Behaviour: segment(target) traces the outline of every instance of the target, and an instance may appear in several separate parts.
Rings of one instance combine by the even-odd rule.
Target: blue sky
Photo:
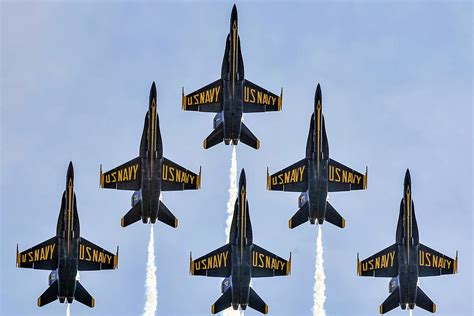
[[[283,112],[245,115],[246,124],[261,140],[260,151],[238,145],[238,168],[246,168],[250,209],[255,243],[284,257],[293,252],[292,277],[254,280],[254,288],[268,304],[272,315],[309,315],[311,311],[316,235],[316,226],[304,225],[290,232],[286,223],[296,210],[298,193],[267,192],[265,186],[266,166],[273,172],[303,158],[316,84],[321,83],[331,158],[361,171],[369,165],[368,191],[330,194],[331,203],[345,218],[348,226],[343,230],[324,224],[323,236],[326,279],[327,315],[373,315],[388,295],[388,280],[356,277],[356,253],[365,258],[393,243],[405,169],[410,168],[421,243],[453,257],[459,249],[459,275],[420,279],[420,285],[438,306],[437,315],[471,315],[473,291],[472,80],[472,3],[465,1],[420,1],[250,2],[238,2],[239,26],[246,78],[276,93],[284,87]],[[54,236],[68,161],[74,161],[77,200],[82,236],[111,251],[120,244],[119,270],[81,273],[81,283],[97,299],[94,311],[78,303],[72,304],[71,315],[137,315],[143,311],[148,226],[136,224],[124,229],[118,223],[130,204],[130,193],[99,190],[99,163],[108,169],[137,156],[151,81],[157,82],[158,104],[165,157],[193,170],[203,167],[202,191],[164,193],[164,202],[181,222],[176,231],[162,224],[155,225],[159,315],[207,315],[220,290],[220,279],[192,277],[188,274],[189,251],[198,256],[223,245],[231,147],[220,145],[205,152],[201,141],[211,132],[213,115],[181,111],[181,86],[190,92],[219,78],[232,2],[119,2],[1,1],[1,231],[0,314],[5,315],[64,315],[66,306],[55,302],[43,308],[36,307],[36,298],[46,289],[48,272],[15,269],[15,246],[24,249]],[[406,315],[399,308],[390,315]],[[416,308],[414,315],[426,313]]]

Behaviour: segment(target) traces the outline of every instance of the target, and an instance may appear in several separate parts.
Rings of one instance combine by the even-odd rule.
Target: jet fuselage
[[[240,139],[241,129],[241,124],[243,112],[244,69],[242,56],[240,48],[240,40],[238,34],[238,22],[237,11],[234,5],[231,16],[229,36],[227,36],[226,47],[222,65],[221,75],[223,91],[222,111],[221,115],[223,119],[224,129],[224,140],[225,144],[230,144],[230,140],[235,146]]]
[[[322,99],[320,87],[318,84],[316,91],[314,112],[310,122],[310,131],[308,135],[306,155],[308,160],[308,189],[306,193],[308,198],[309,214],[309,220],[311,224],[315,224],[316,220],[322,225],[326,216],[328,186],[329,152],[325,130],[324,119],[322,113]]]
[[[57,270],[58,280],[58,295],[60,302],[64,302],[66,297],[68,303],[72,303],[75,295],[76,283],[76,279],[78,268],[79,242],[80,234],[80,227],[76,204],[74,189],[74,173],[72,165],[70,163],[67,173],[66,189],[63,195],[61,207],[57,225],[58,251],[58,266]]]
[[[398,251],[398,265],[399,273],[398,275],[400,287],[400,303],[403,309],[408,304],[411,310],[415,307],[416,300],[418,277],[418,270],[419,240],[418,229],[415,215],[414,204],[412,199],[411,184],[411,180],[409,172],[406,173],[404,184],[404,195],[400,205],[400,213],[397,227],[396,240]]]
[[[245,173],[243,170],[239,182],[239,189],[234,211],[233,219],[229,236],[229,242],[231,245],[231,265],[232,293],[232,305],[235,310],[240,305],[242,310],[245,310],[249,301],[249,297],[251,274],[251,260],[253,241],[251,224],[248,209],[248,203],[246,197],[246,186]]]
[[[159,205],[159,199],[161,191],[161,185],[163,157],[163,150],[157,110],[157,96],[155,84],[153,83],[150,93],[149,109],[146,115],[140,148],[141,172],[141,203],[142,219],[143,223],[148,223],[149,219],[151,223],[155,223],[158,215]]]

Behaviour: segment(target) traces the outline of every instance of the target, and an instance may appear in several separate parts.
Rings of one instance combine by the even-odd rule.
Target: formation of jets
[[[164,157],[157,107],[157,91],[154,81],[151,88],[138,157],[104,173],[100,167],[100,188],[134,191],[131,201],[131,208],[121,220],[121,226],[125,227],[139,221],[153,224],[158,220],[174,228],[178,227],[178,220],[159,198],[162,191],[198,190],[201,184],[201,171],[195,173]],[[195,275],[222,278],[222,294],[210,308],[213,315],[230,307],[244,310],[249,307],[266,314],[269,308],[251,286],[251,278],[285,276],[291,274],[291,256],[286,260],[253,243],[253,233],[250,219],[245,170],[241,170],[228,244],[194,260],[190,254],[190,274]],[[74,169],[71,161],[68,168],[57,226],[56,236],[22,252],[17,249],[16,258],[17,267],[50,270],[48,289],[38,298],[37,305],[43,306],[57,300],[71,304],[74,299],[90,307],[95,307],[95,300],[77,279],[78,271],[117,269],[118,263],[118,249],[115,255],[80,236],[79,220],[74,189]],[[311,116],[305,158],[282,170],[271,175],[267,172],[267,190],[301,192],[298,202],[299,209],[289,221],[289,229],[294,228],[306,222],[323,224],[325,220],[341,228],[345,228],[345,220],[327,200],[328,192],[367,190],[367,170],[362,174],[330,158],[329,147],[322,108],[322,93],[319,83],[315,91],[314,110]],[[245,79],[238,27],[237,8],[233,5],[220,79],[188,95],[182,94],[182,110],[217,113],[214,119],[214,131],[203,141],[203,147],[207,149],[220,143],[237,145],[239,141],[258,150],[261,143],[242,121],[243,113],[277,111],[282,110],[282,94],[278,96]],[[416,306],[434,313],[437,307],[418,285],[418,278],[457,273],[458,255],[454,259],[444,255],[420,243],[412,196],[410,172],[406,170],[404,192],[401,202],[395,244],[362,261],[357,257],[357,271],[359,276],[392,277],[389,284],[390,294],[380,307],[380,313],[383,314],[397,307],[412,309]]]

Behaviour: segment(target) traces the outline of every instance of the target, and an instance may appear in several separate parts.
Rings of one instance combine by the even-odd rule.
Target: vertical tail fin
[[[245,144],[255,149],[259,149],[260,147],[260,142],[257,138],[242,121],[241,126],[241,130],[240,141]]]
[[[95,305],[95,301],[94,299],[81,284],[79,281],[76,281],[75,301],[76,300],[89,307],[93,308]]]
[[[432,313],[436,313],[436,304],[422,291],[420,287],[417,287],[416,305],[421,308]]]
[[[54,281],[49,287],[38,299],[36,304],[40,307],[44,306],[54,301],[58,298],[58,288],[57,281]]]
[[[230,286],[212,306],[211,308],[211,312],[212,314],[216,314],[230,307],[232,302],[231,293],[231,288]]]
[[[334,208],[329,202],[326,202],[327,204],[325,219],[328,222],[332,224],[341,228],[344,228],[345,226],[345,220]]]
[[[268,306],[250,286],[249,300],[249,304],[248,306],[264,314],[267,314],[268,312]]]
[[[387,298],[380,306],[379,310],[381,315],[382,314],[386,313],[399,306],[400,304],[399,288],[397,287]]]
[[[164,204],[161,200],[160,203],[158,214],[158,220],[174,228],[178,227],[178,220]]]
[[[129,212],[127,212],[125,216],[121,219],[121,226],[124,227],[125,227],[134,223],[140,220],[141,218],[141,201],[137,203],[136,203]]]
[[[289,220],[288,225],[290,229],[292,229],[308,221],[309,215],[309,206],[307,202],[293,215],[293,217]]]
[[[223,123],[220,123],[203,142],[203,147],[204,149],[208,149],[218,144],[223,141],[224,135],[223,127]]]

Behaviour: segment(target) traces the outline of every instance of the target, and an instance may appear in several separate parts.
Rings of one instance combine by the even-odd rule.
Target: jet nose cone
[[[317,113],[318,109],[322,107],[322,96],[321,91],[320,84],[318,83],[315,94],[314,109],[314,113]]]
[[[317,101],[322,99],[322,96],[320,84],[318,83],[315,94],[315,100]]]
[[[411,184],[411,177],[409,169],[406,170],[406,171],[404,183],[405,185],[406,186]]]
[[[74,173],[73,164],[71,160],[68,166],[67,175],[67,180],[69,183],[69,179],[73,179],[74,177]]]
[[[245,186],[246,182],[246,178],[245,171],[243,168],[240,175],[239,186],[240,187]]]
[[[236,4],[234,4],[232,9],[231,18],[231,29],[233,25],[233,22],[238,20],[238,16],[237,11]]]
[[[156,87],[154,80],[151,86],[150,93],[150,98],[154,97],[155,99],[157,94]]]

